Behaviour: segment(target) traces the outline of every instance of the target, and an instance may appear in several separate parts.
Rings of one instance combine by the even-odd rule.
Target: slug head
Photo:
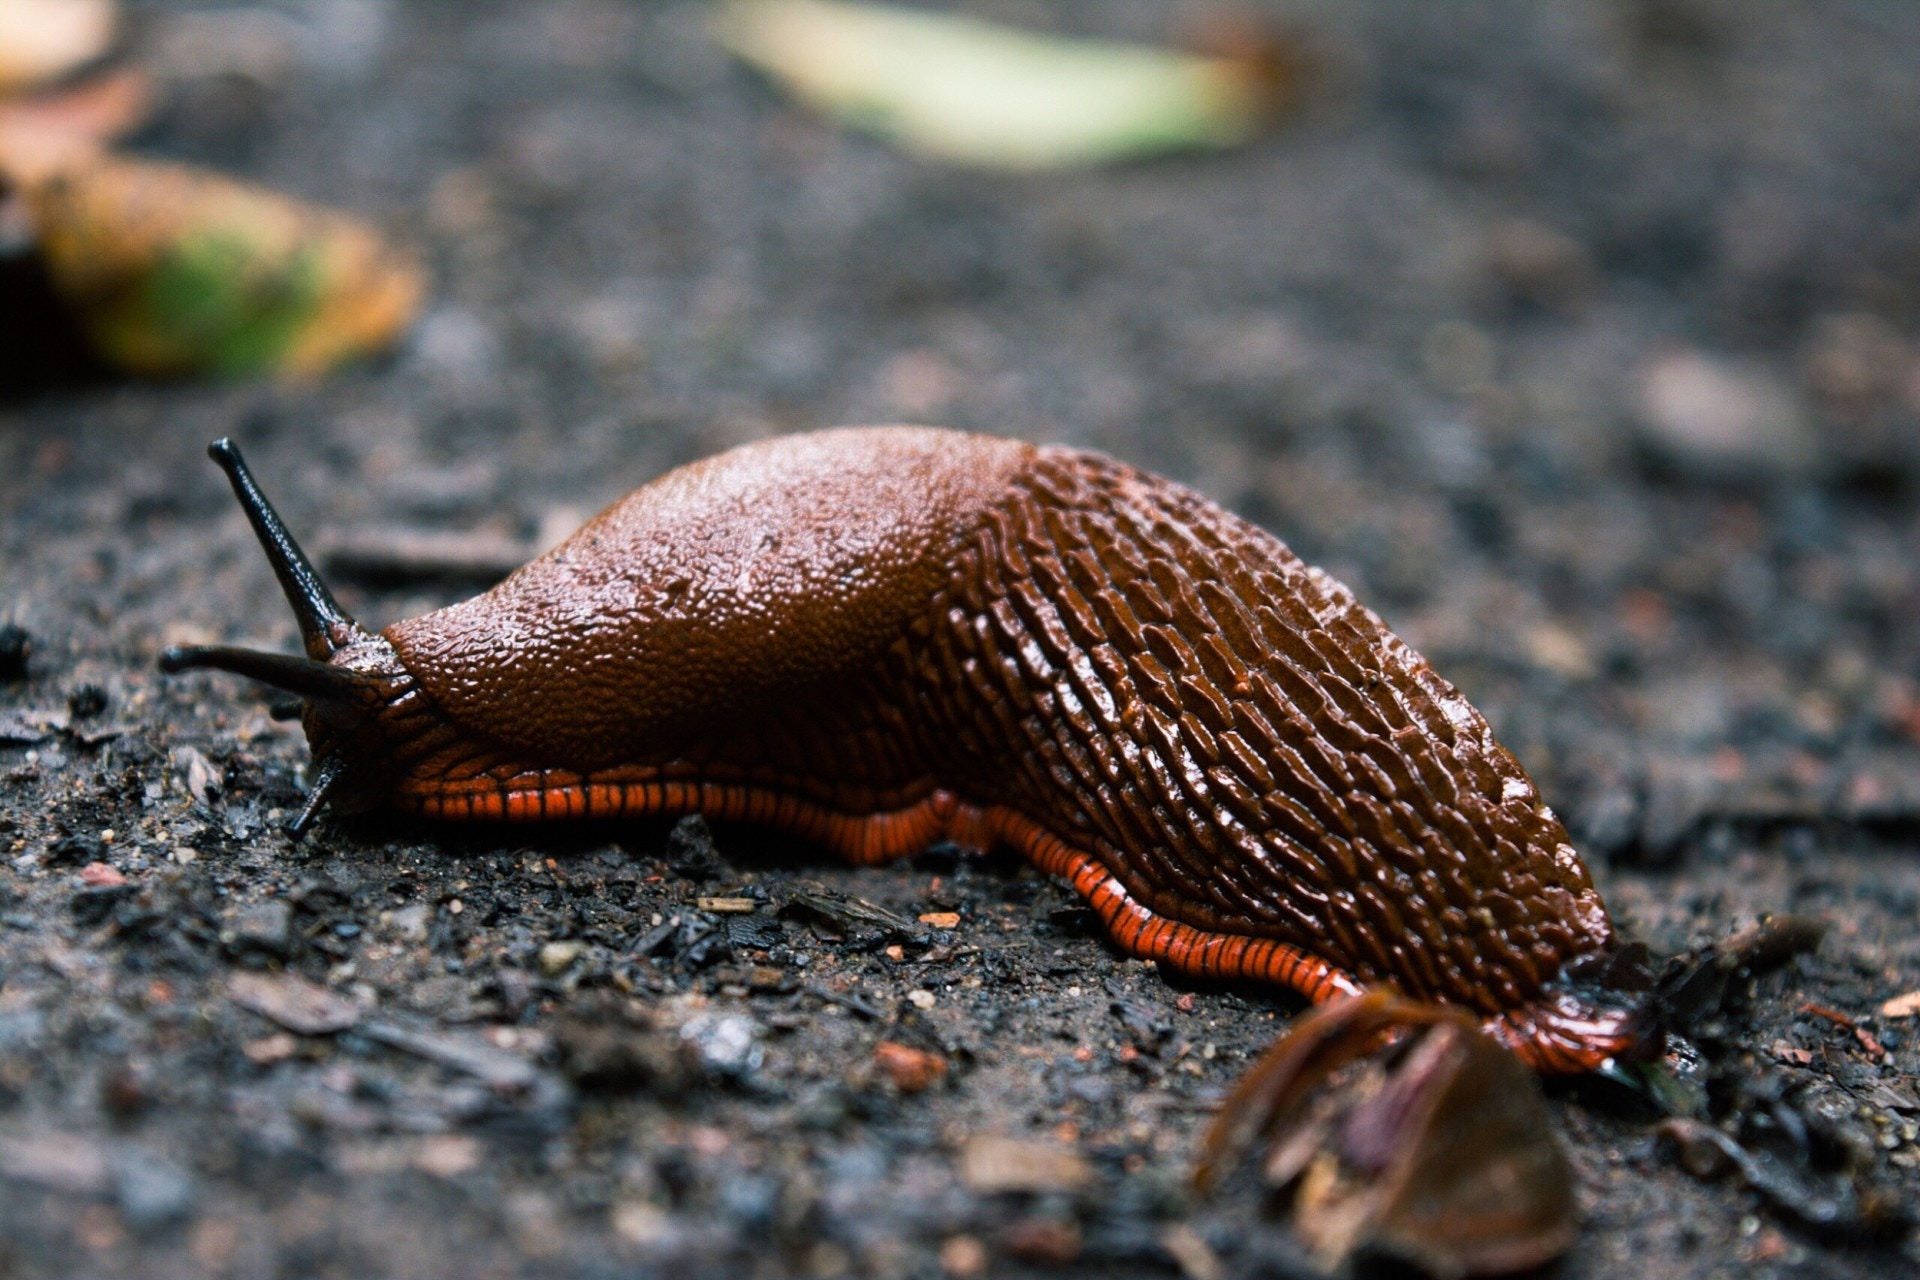
[[[392,780],[387,766],[402,742],[417,732],[400,728],[412,718],[401,709],[419,701],[413,680],[386,639],[368,632],[340,607],[256,483],[236,444],[224,437],[210,444],[208,454],[224,471],[275,572],[301,630],[306,657],[217,645],[169,647],[159,655],[158,667],[167,674],[200,667],[237,673],[300,697],[305,702],[301,715],[313,754],[312,785],[308,801],[288,829],[297,838],[311,826],[325,803],[352,812],[375,806]]]

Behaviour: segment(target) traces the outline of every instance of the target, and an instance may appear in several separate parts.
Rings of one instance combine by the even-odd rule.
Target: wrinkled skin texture
[[[310,724],[317,756],[353,752],[360,803],[384,802],[442,817],[531,818],[695,810],[789,826],[869,861],[910,852],[937,837],[1013,843],[1087,894],[1122,947],[1196,973],[1284,982],[1320,999],[1376,981],[1512,1024],[1500,1037],[1546,1070],[1579,1070],[1631,1043],[1625,1022],[1554,989],[1567,964],[1611,947],[1609,918],[1561,825],[1476,710],[1344,588],[1265,533],[1177,485],[1092,454],[916,428],[865,428],[783,438],[696,463],[641,488],[487,594],[342,648],[333,661],[383,678],[388,708],[381,725]]]

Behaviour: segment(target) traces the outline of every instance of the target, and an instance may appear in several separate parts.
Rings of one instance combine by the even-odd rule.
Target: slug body
[[[1180,486],[1093,454],[929,429],[860,428],[775,439],[684,467],[640,489],[482,596],[369,634],[337,609],[226,444],[216,445],[301,617],[307,660],[221,649],[169,650],[162,666],[223,666],[301,692],[318,772],[313,805],[388,806],[447,819],[551,819],[693,812],[790,828],[863,863],[909,854],[938,839],[1013,846],[1085,895],[1121,949],[1195,975],[1285,984],[1318,1001],[1376,984],[1475,1011],[1483,1028],[1541,1071],[1592,1070],[1642,1039],[1636,1014],[1568,979],[1614,946],[1608,915],[1562,826],[1474,707],[1344,588],[1265,533]]]

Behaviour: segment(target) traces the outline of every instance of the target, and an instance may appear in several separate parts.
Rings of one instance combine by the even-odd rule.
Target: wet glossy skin
[[[1096,455],[921,428],[862,428],[783,438],[709,459],[644,486],[484,596],[368,634],[351,625],[318,641],[333,668],[354,670],[365,695],[317,697],[306,716],[316,758],[352,808],[386,804],[444,818],[537,819],[690,812],[786,827],[866,862],[909,854],[940,838],[1012,845],[1085,895],[1122,949],[1194,974],[1286,984],[1318,1001],[1374,982],[1476,1011],[1487,1031],[1543,1071],[1587,1070],[1634,1043],[1630,1017],[1567,991],[1564,970],[1613,946],[1609,918],[1563,828],[1477,711],[1343,588],[1269,535],[1180,486]]]

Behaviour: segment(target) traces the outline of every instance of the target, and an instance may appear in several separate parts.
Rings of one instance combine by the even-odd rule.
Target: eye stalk
[[[356,719],[381,700],[384,682],[378,675],[327,661],[348,646],[371,637],[341,608],[258,485],[237,445],[225,436],[209,445],[208,456],[223,470],[271,565],[300,626],[306,657],[219,645],[168,647],[157,657],[160,671],[171,674],[193,669],[213,669],[235,673],[298,696],[327,716]],[[305,833],[348,770],[337,754],[316,757],[308,801],[288,829],[296,839]]]
[[[363,633],[356,622],[339,605],[256,482],[237,444],[224,436],[208,445],[208,456],[222,469],[266,554],[298,622],[309,657],[323,661]]]

